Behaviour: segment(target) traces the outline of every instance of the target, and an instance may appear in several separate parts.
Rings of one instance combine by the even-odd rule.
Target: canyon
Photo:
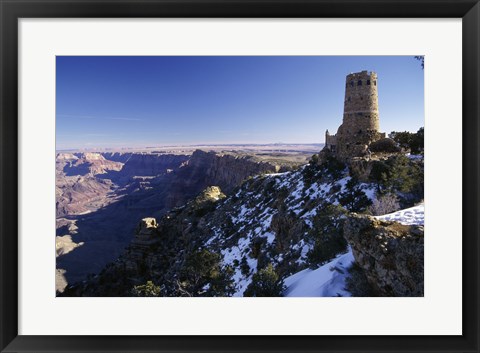
[[[131,242],[136,225],[146,215],[159,219],[170,210],[182,205],[210,185],[218,185],[224,193],[228,194],[248,178],[258,174],[285,172],[305,162],[312,152],[304,152],[300,149],[278,151],[278,147],[273,150],[258,148],[249,151],[209,149],[186,149],[169,151],[95,152],[57,152],[56,157],[56,247],[57,258],[56,289],[60,294],[68,284],[79,282],[95,275],[108,263],[116,259]]]

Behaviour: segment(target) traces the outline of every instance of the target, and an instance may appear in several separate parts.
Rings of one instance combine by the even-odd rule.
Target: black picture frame
[[[479,109],[479,62],[480,6],[477,0],[236,0],[25,0],[0,0],[1,31],[0,48],[1,81],[0,152],[0,255],[0,348],[2,352],[237,352],[466,352],[479,352],[479,241],[478,193]],[[61,18],[91,17],[99,18],[122,17],[233,17],[267,17],[343,17],[432,18],[436,17],[462,18],[463,92],[462,140],[463,190],[463,259],[463,322],[463,334],[459,336],[24,336],[18,335],[18,202],[18,18]]]

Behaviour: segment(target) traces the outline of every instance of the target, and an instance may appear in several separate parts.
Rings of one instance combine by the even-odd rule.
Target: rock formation
[[[344,226],[344,236],[351,246],[356,263],[363,269],[369,283],[380,296],[424,296],[424,231],[423,226],[411,225],[403,225],[399,223],[382,221],[366,215],[351,214],[347,219]]]

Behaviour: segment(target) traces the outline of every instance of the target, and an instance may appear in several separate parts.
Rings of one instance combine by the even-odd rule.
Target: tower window
[[[374,82],[374,86],[376,86],[376,79]]]
[[[362,85],[362,81],[360,80],[359,79],[357,85],[360,86]]]
[[[352,81],[350,81],[350,86],[354,87],[352,86],[354,86],[354,82]]]
[[[367,85],[370,85],[371,84],[370,80],[367,80]]]

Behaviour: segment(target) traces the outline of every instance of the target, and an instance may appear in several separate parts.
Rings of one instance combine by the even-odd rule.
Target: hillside
[[[344,287],[345,275],[333,279],[325,275],[327,266],[335,267],[337,272],[345,274],[349,271],[352,257],[364,250],[354,241],[357,224],[370,224],[374,238],[379,234],[387,234],[392,244],[405,237],[405,232],[422,236],[420,245],[415,236],[415,243],[402,254],[387,254],[376,256],[375,271],[387,271],[385,263],[390,260],[390,269],[403,264],[402,258],[409,251],[421,251],[423,272],[423,228],[398,228],[394,222],[387,222],[354,213],[374,213],[383,208],[388,195],[396,195],[393,205],[397,209],[412,206],[423,199],[423,174],[416,173],[423,169],[423,159],[408,158],[401,155],[393,155],[369,163],[369,175],[363,175],[363,181],[358,179],[347,166],[334,160],[319,165],[314,161],[295,170],[281,173],[266,173],[249,178],[227,196],[217,186],[211,185],[194,199],[179,207],[174,208],[157,221],[147,218],[138,225],[135,237],[129,248],[114,262],[109,264],[100,274],[81,284],[69,288],[64,295],[101,296],[158,295],[163,296],[213,296],[350,295]],[[387,285],[397,285],[393,283],[378,286],[372,285],[371,269],[359,262],[356,274],[364,280],[368,295],[400,295],[394,290],[388,292]],[[300,279],[322,277],[331,282],[324,291],[305,288]],[[423,279],[405,276],[416,282],[411,291],[404,290],[402,295],[422,295],[416,289],[423,288]],[[370,242],[372,255],[383,245]],[[382,178],[375,173],[382,169]]]

